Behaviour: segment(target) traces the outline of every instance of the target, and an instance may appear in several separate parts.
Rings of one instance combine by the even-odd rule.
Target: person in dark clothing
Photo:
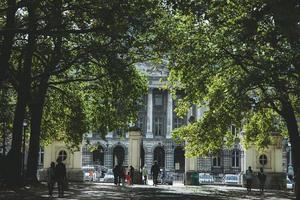
[[[134,178],[133,180],[134,174],[134,167],[132,166],[130,166],[130,175],[131,181],[131,185],[133,185],[133,182]]]
[[[151,173],[153,177],[153,185],[156,186],[158,182],[157,181],[158,175],[160,171],[160,168],[157,162],[158,161],[154,161],[154,163],[151,168]]]
[[[47,175],[48,189],[49,196],[52,197],[54,184],[55,184],[55,163],[53,162],[51,162],[50,166],[47,171]]]
[[[58,189],[59,197],[63,197],[64,195],[64,184],[66,180],[66,169],[65,165],[59,157],[57,160],[57,164],[58,163],[55,167],[55,174],[58,186]]]
[[[246,170],[246,184],[248,194],[250,191],[251,193],[252,186],[253,172],[251,168],[251,165],[250,167],[249,165],[248,170]]]
[[[114,184],[117,185],[118,185],[118,165],[116,165],[113,170],[114,178]]]
[[[114,175],[114,181],[115,185],[120,185],[120,182],[121,184],[123,177],[124,179],[124,168],[121,163],[119,163],[114,167],[113,171]]]
[[[266,179],[266,175],[264,173],[263,168],[260,168],[260,172],[258,172],[258,175],[260,190],[261,193],[264,193],[264,188]]]

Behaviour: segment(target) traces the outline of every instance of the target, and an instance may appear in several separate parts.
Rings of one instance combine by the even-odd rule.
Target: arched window
[[[216,167],[220,167],[221,165],[221,160],[220,156],[214,156],[212,160],[213,160],[213,166]]]
[[[67,152],[65,150],[61,150],[60,152],[59,150],[58,156],[58,160],[65,161],[67,158]]]
[[[239,167],[240,165],[240,154],[239,150],[235,149],[232,151],[232,167]]]

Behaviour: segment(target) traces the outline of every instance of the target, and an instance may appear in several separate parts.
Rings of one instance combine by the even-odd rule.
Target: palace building
[[[164,83],[168,74],[168,71],[155,71],[145,64],[140,64],[139,67],[143,72],[147,74],[149,82],[148,93],[143,97],[144,105],[139,112],[137,125],[141,130],[143,135],[141,149],[141,166],[146,165],[149,169],[156,159],[161,168],[174,171],[180,174],[186,171],[186,162],[184,148],[184,144],[175,144],[171,136],[172,130],[186,124],[191,117],[200,118],[205,109],[194,106],[190,109],[185,118],[179,118],[174,111],[177,102],[172,99],[170,92],[161,89]],[[108,133],[105,140],[101,140],[99,134],[87,134],[85,138],[85,144],[82,149],[82,162],[83,166],[88,165],[102,165],[111,169],[119,162],[126,166],[128,165],[128,133],[124,133],[117,129],[116,131]],[[216,174],[232,173],[237,174],[241,172],[241,167],[243,155],[240,144],[236,144],[232,149],[224,149],[217,155],[205,158],[197,158],[195,169],[198,171]],[[96,149],[91,152],[88,145],[96,146]],[[235,134],[236,128],[232,127],[233,134]]]
[[[152,164],[156,160],[161,168],[167,170],[175,172],[175,177],[182,181],[184,176],[185,184],[193,184],[189,181],[191,174],[200,173],[208,173],[214,176],[216,180],[220,181],[225,174],[237,174],[241,177],[240,183],[243,184],[243,175],[250,165],[255,173],[263,166],[267,175],[266,185],[270,188],[283,188],[286,180],[287,164],[287,157],[289,149],[284,145],[283,138],[278,135],[274,135],[274,143],[262,152],[257,151],[254,146],[244,149],[238,139],[232,148],[224,148],[216,155],[212,155],[205,157],[199,157],[185,158],[184,143],[180,144],[176,144],[171,137],[172,130],[188,123],[192,120],[201,118],[206,109],[192,106],[187,113],[185,118],[179,118],[174,111],[176,107],[176,102],[168,91],[162,89],[168,74],[167,70],[153,70],[150,64],[143,64],[137,65],[141,71],[147,75],[149,82],[148,93],[143,98],[144,103],[138,114],[138,120],[136,125],[142,132],[125,132],[121,130],[112,131],[107,134],[105,139],[101,139],[100,134],[96,133],[89,133],[85,135],[81,149],[77,152],[71,152],[62,142],[55,142],[45,147],[44,158],[44,168],[40,172],[41,180],[45,176],[45,172],[51,161],[55,160],[57,157],[61,157],[67,168],[69,180],[83,180],[83,176],[82,169],[90,166],[102,166],[108,169],[112,169],[117,163],[122,163],[125,167],[135,163],[134,165],[139,167],[146,166],[149,172]],[[242,138],[242,134],[233,126],[231,128],[232,133]]]

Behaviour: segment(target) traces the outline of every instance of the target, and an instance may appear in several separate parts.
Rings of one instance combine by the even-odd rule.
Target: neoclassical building
[[[148,77],[149,82],[148,93],[143,97],[144,105],[139,112],[138,117],[137,126],[141,129],[143,136],[141,148],[141,166],[146,165],[149,169],[156,159],[160,166],[168,170],[174,170],[180,174],[191,169],[185,164],[187,160],[184,155],[184,144],[175,144],[171,137],[172,130],[186,124],[191,117],[200,118],[204,112],[204,108],[191,107],[185,118],[179,118],[174,111],[176,104],[176,100],[173,100],[171,94],[167,91],[161,89],[168,74],[168,71],[158,70],[152,70],[150,65],[145,64],[141,64],[138,66]],[[103,165],[110,169],[119,162],[126,166],[128,165],[128,134],[116,129],[116,131],[108,133],[105,140],[102,140],[98,134],[87,134],[84,140],[84,144],[82,150],[82,162],[83,166],[88,165]],[[233,173],[237,174],[241,171],[241,167],[243,155],[240,144],[236,144],[232,149],[223,149],[219,154],[205,158],[199,158],[193,163],[195,170],[202,172],[207,172],[215,174]],[[93,151],[89,150],[89,145],[94,147]],[[236,128],[232,127],[233,134],[235,134]]]
[[[192,106],[184,118],[177,117],[174,111],[177,101],[173,99],[168,91],[161,89],[168,74],[167,71],[151,70],[151,66],[144,64],[140,64],[139,67],[143,72],[147,74],[149,82],[148,93],[143,98],[144,103],[139,112],[136,125],[141,129],[142,137],[138,131],[138,137],[134,138],[132,133],[128,133],[118,130],[108,133],[105,139],[101,139],[99,134],[95,133],[90,133],[85,136],[80,150],[76,152],[71,152],[65,145],[60,142],[55,142],[45,147],[44,164],[40,174],[41,180],[45,177],[46,170],[50,163],[55,158],[60,157],[67,166],[69,180],[79,181],[83,179],[82,168],[86,166],[104,166],[110,170],[119,162],[126,166],[133,162],[139,164],[134,166],[142,166],[146,165],[149,171],[152,164],[156,160],[162,169],[175,171],[178,175],[174,178],[183,179],[185,173],[185,184],[192,184],[189,177],[196,172],[203,172],[213,174],[217,182],[220,181],[224,174],[240,174],[241,179],[240,183],[243,183],[243,175],[250,165],[256,174],[262,166],[267,174],[266,186],[270,188],[284,188],[286,179],[287,163],[291,164],[291,156],[287,157],[287,153],[291,151],[284,143],[282,137],[277,134],[274,135],[274,143],[261,152],[257,151],[254,146],[244,149],[238,140],[232,148],[220,150],[218,154],[205,157],[199,157],[185,158],[184,144],[176,144],[171,137],[172,130],[188,123],[194,118],[198,119],[202,117],[205,109]],[[241,134],[233,125],[231,128],[232,133],[242,139]],[[254,180],[254,184],[257,185],[257,180]]]

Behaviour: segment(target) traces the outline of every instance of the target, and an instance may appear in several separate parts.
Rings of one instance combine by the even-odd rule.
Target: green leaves
[[[202,118],[195,123],[174,131],[174,138],[187,141],[187,149],[191,155],[207,154],[216,150],[226,144],[231,145],[235,136],[231,136],[228,131],[231,124],[235,124],[240,129],[245,128],[245,144],[255,144],[259,148],[265,148],[271,141],[270,135],[273,131],[286,135],[286,125],[280,117],[283,103],[282,99],[288,99],[297,108],[295,99],[299,99],[299,93],[295,88],[299,88],[299,71],[293,71],[291,66],[299,66],[295,61],[300,45],[293,46],[294,43],[285,31],[281,31],[283,27],[278,20],[286,18],[274,11],[280,7],[281,2],[247,1],[232,0],[228,1],[211,1],[201,0],[196,3],[189,1],[171,3],[167,1],[171,11],[165,13],[166,17],[156,22],[158,33],[157,40],[167,41],[168,45],[166,49],[156,49],[163,52],[168,56],[170,73],[168,79],[172,83],[168,86],[172,92],[183,90],[186,96],[176,109],[179,115],[183,115],[192,103],[207,109]],[[300,15],[293,12],[287,15],[299,21]],[[291,24],[290,34],[294,35],[298,28]],[[289,2],[281,6],[291,6],[294,2]],[[299,111],[295,114],[299,117]],[[296,41],[299,41],[299,34]]]

